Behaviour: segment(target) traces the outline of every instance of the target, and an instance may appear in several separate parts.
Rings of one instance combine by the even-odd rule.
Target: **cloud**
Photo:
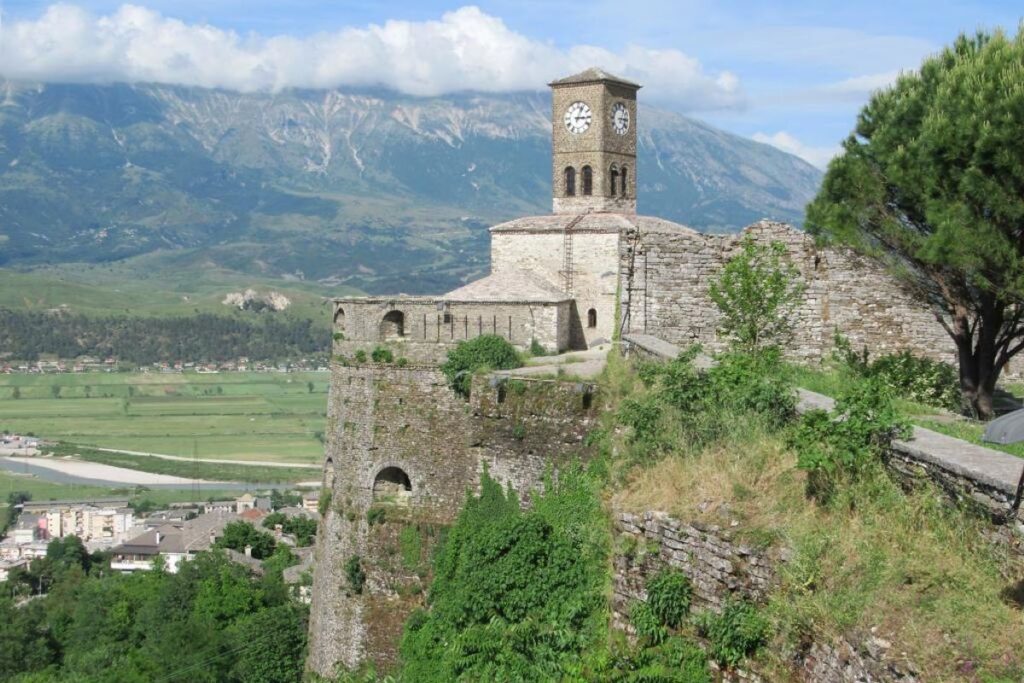
[[[124,5],[111,14],[97,16],[73,4],[51,4],[39,18],[4,24],[0,38],[0,73],[6,78],[47,82],[155,82],[248,91],[383,85],[409,94],[426,96],[463,90],[502,91],[542,88],[549,80],[595,65],[639,81],[686,110],[736,109],[746,103],[737,77],[729,72],[708,73],[697,60],[677,50],[626,46],[619,52],[581,44],[564,50],[511,31],[502,20],[470,5],[444,14],[439,20],[416,22],[394,20],[359,28],[347,27],[306,37],[245,35],[206,24],[189,24],[140,6]]]
[[[896,81],[901,72],[897,70],[886,71],[886,72],[871,74],[848,78],[837,82],[826,85],[821,88],[821,92],[858,99],[864,99],[874,91],[890,86]]]
[[[751,137],[756,141],[773,146],[781,150],[795,155],[815,166],[822,169],[826,168],[829,161],[839,153],[841,148],[837,145],[826,147],[816,147],[806,145],[792,135],[783,130],[771,135],[759,132]]]

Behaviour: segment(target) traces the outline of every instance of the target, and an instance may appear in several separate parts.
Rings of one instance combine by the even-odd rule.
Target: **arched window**
[[[576,192],[576,173],[574,168],[570,166],[565,168],[564,173],[564,178],[565,196],[575,196]]]
[[[623,166],[620,171],[621,193],[622,198],[627,196],[627,167]]]
[[[373,485],[373,498],[374,502],[403,504],[407,502],[411,492],[411,482],[409,476],[401,469],[397,467],[385,467],[376,475]]]
[[[596,328],[597,324],[597,314],[596,309],[592,308],[588,310],[587,317],[587,328]]]
[[[617,192],[617,187],[618,183],[619,173],[617,166],[613,163],[610,168],[610,196],[615,196]]]
[[[333,321],[334,323],[334,332],[344,332],[345,317],[344,308],[338,307],[334,315]]]
[[[332,458],[328,457],[325,462],[323,476],[324,487],[328,490],[333,490],[335,475],[334,463]]]
[[[587,165],[582,167],[582,195],[587,196],[592,195],[592,188],[593,176],[591,167]]]
[[[404,315],[401,311],[393,310],[385,315],[380,325],[380,340],[398,339],[404,336]]]

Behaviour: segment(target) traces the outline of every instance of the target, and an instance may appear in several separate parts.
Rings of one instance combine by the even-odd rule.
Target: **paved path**
[[[291,463],[276,461],[261,461],[218,459],[204,459],[145,452],[105,448],[91,448],[95,450],[103,452],[127,454],[131,455],[152,457],[162,459],[175,461],[238,465],[243,466],[261,466],[281,468],[306,468],[319,470],[322,465],[305,463]]]

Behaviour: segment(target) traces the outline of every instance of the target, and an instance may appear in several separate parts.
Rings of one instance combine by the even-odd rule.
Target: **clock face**
[[[582,101],[578,101],[571,104],[567,109],[564,115],[564,123],[567,129],[574,134],[579,134],[584,132],[589,128],[592,117],[592,113],[590,107]]]
[[[625,135],[629,129],[630,121],[630,115],[627,107],[620,102],[615,104],[612,110],[611,115],[613,130],[619,135]]]

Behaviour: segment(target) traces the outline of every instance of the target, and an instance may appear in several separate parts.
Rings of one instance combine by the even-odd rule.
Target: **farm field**
[[[125,496],[134,499],[147,499],[158,505],[165,505],[172,502],[189,502],[198,495],[198,500],[217,499],[232,499],[243,493],[238,490],[223,490],[205,486],[201,487],[196,495],[189,486],[178,489],[149,489],[145,487],[110,487],[76,484],[62,484],[45,481],[37,477],[0,471],[0,508],[10,493],[16,491],[25,491],[31,494],[31,499],[37,502],[55,500],[105,498]]]
[[[296,373],[118,373],[114,372],[46,375],[0,374],[0,430],[34,434],[43,438],[96,447],[212,459],[316,464],[322,458],[328,373]]]

